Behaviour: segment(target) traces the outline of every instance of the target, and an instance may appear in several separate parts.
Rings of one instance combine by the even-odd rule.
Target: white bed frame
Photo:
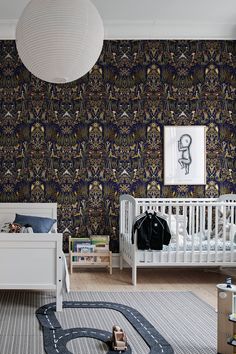
[[[36,233],[32,234],[28,233],[20,233],[16,234],[8,233],[0,233],[0,289],[32,289],[55,290],[56,294],[56,311],[62,311],[62,264],[63,260],[62,245],[62,234],[56,232],[56,225],[53,233]],[[0,226],[5,222],[10,222],[14,221],[16,213],[26,215],[42,216],[57,219],[57,203],[0,203]]]
[[[136,286],[137,278],[137,267],[204,267],[236,267],[236,250],[234,247],[234,241],[236,218],[236,195],[226,195],[216,199],[199,198],[187,199],[182,198],[178,199],[174,199],[164,198],[160,199],[150,198],[135,198],[129,195],[121,195],[120,200],[120,269],[123,269],[123,260],[132,267],[132,284]],[[167,223],[171,225],[171,219],[175,218],[176,222],[175,229],[175,236],[176,250],[171,249],[170,243],[167,250],[158,251],[152,250],[137,250],[137,236],[135,231],[134,238],[134,244],[132,244],[131,239],[133,221],[136,217],[146,211],[151,212],[157,211],[162,215],[165,214]],[[223,244],[222,250],[218,250],[218,246],[213,252],[210,248],[210,244],[212,237],[210,234],[214,229],[213,236],[217,246],[219,239],[218,233],[219,221],[219,209],[223,214],[223,234],[220,239]],[[187,241],[190,235],[198,234],[200,238],[200,244],[198,252],[195,248],[195,238],[193,237],[191,243],[191,250],[187,249]],[[226,225],[228,221],[234,226],[231,228],[230,235],[226,235]],[[202,241],[207,236],[203,234],[208,229],[207,239],[204,241],[207,246],[207,250],[202,250]],[[180,234],[179,230],[181,223],[183,227],[182,238],[182,244],[180,248]],[[230,250],[226,250],[226,241],[230,243]],[[225,218],[230,210],[230,215],[228,220]]]

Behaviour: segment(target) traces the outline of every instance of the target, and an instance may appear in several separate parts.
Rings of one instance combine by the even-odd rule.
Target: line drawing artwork
[[[190,149],[192,142],[192,137],[188,134],[183,134],[178,141],[178,151],[181,152],[182,156],[178,160],[179,163],[182,169],[185,169],[185,175],[189,174],[190,170],[190,166],[192,162],[191,152]]]

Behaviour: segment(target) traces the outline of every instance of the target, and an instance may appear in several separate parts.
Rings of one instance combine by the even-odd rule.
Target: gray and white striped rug
[[[65,301],[105,301],[121,303],[136,309],[151,322],[158,331],[172,346],[176,354],[216,354],[216,314],[214,309],[190,292],[90,292],[72,292],[63,296]],[[0,353],[9,354],[44,354],[42,332],[35,314],[37,308],[54,300],[53,294],[46,292],[12,291],[6,291],[0,290]],[[134,354],[148,354],[148,347],[127,320],[118,312],[105,309],[73,309],[69,308],[56,315],[64,329],[76,327],[91,327],[111,331],[113,324],[121,326],[126,332]],[[67,348],[74,354],[105,354],[107,350],[106,345],[94,339],[81,338],[70,341]]]

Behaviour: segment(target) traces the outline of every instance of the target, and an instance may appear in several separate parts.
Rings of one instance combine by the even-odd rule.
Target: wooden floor
[[[216,284],[224,282],[227,275],[231,275],[236,282],[236,271],[226,269],[222,271],[206,271],[199,269],[167,269],[138,269],[138,283],[136,287],[131,285],[131,269],[125,269],[121,271],[118,269],[113,269],[113,275],[109,275],[107,271],[103,269],[75,269],[71,277],[71,290],[82,291],[156,291],[192,291],[199,297],[214,307],[216,307]]]

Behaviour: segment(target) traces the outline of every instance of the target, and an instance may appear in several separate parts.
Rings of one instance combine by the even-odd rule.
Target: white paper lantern
[[[43,80],[54,83],[64,83],[73,81],[86,74],[95,64],[102,50],[104,36],[104,32],[102,20],[95,6],[88,0],[31,0],[24,10],[18,22],[16,30],[16,44],[19,55],[26,68],[37,77]]]

